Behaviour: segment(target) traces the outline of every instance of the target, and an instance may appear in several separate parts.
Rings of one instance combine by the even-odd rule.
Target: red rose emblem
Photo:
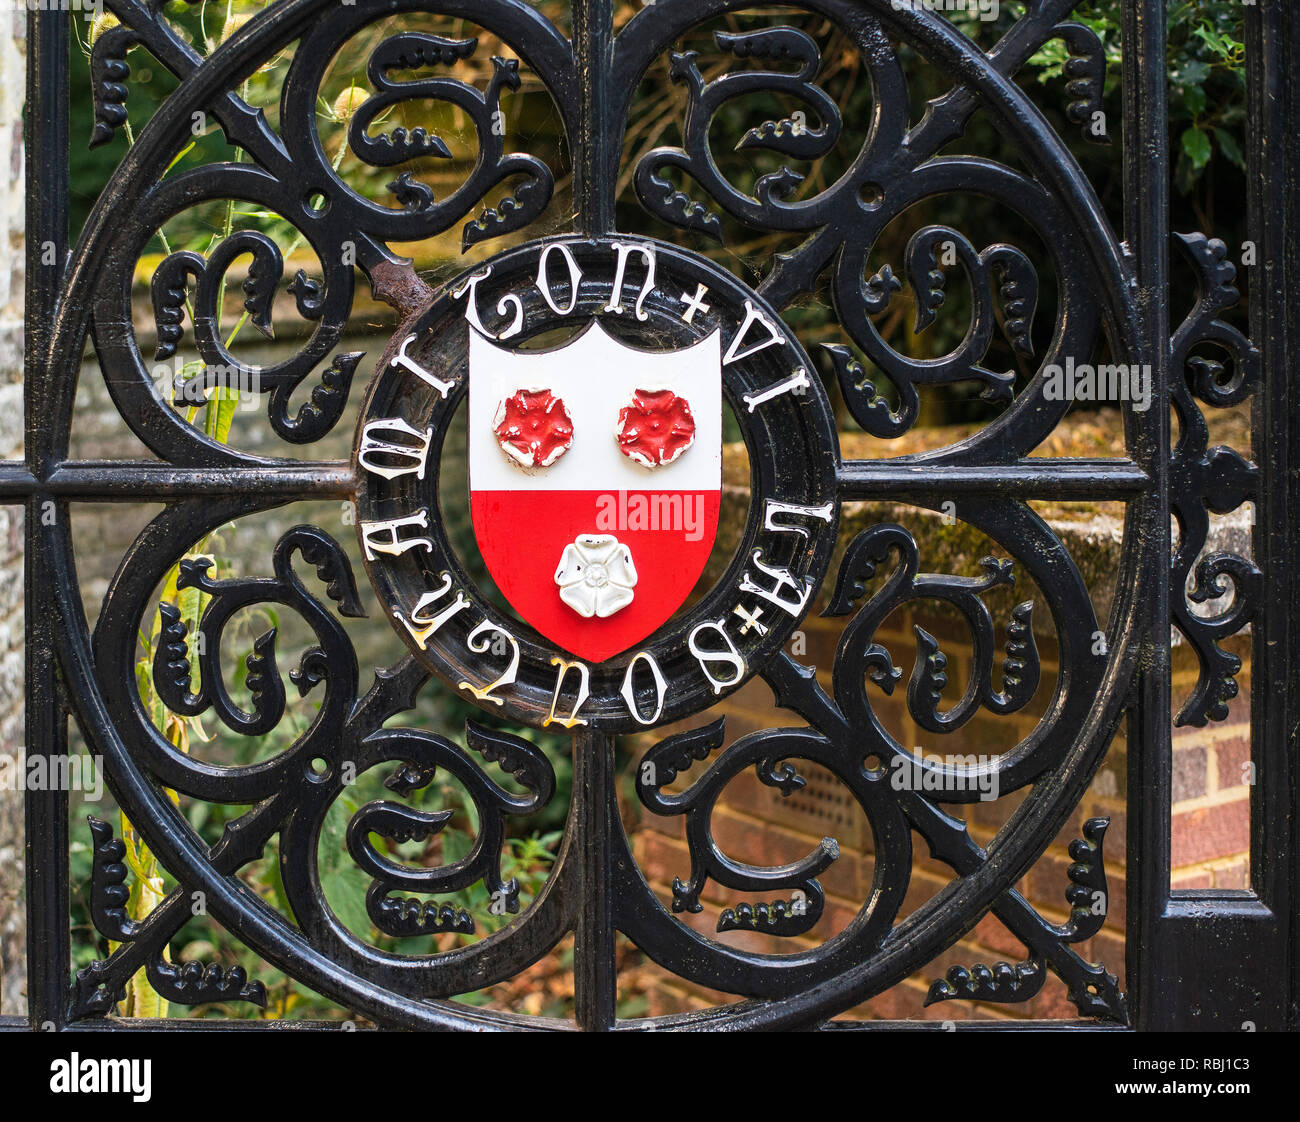
[[[518,390],[499,404],[494,420],[494,429],[500,446],[507,455],[524,467],[547,467],[554,463],[572,444],[574,432],[572,421],[563,401],[548,389]]]
[[[620,410],[616,435],[622,453],[643,466],[650,468],[672,463],[691,447],[695,438],[695,424],[688,402],[670,390],[651,390],[637,389],[630,404]]]

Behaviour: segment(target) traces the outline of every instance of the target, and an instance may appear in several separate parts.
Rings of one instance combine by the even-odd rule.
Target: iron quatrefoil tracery
[[[1023,962],[950,968],[929,1000],[1024,1001],[1055,972],[1083,1016],[1126,1021],[1118,979],[1073,949],[1102,927],[1104,820],[1089,820],[1072,849],[1065,924],[1049,923],[1013,887],[1065,824],[1103,758],[1128,690],[1155,583],[1174,579],[1176,621],[1202,658],[1202,677],[1182,719],[1219,719],[1239,667],[1217,645],[1253,612],[1259,575],[1246,559],[1216,554],[1197,563],[1211,511],[1232,510],[1253,495],[1254,466],[1208,443],[1199,404],[1231,405],[1252,392],[1259,362],[1248,341],[1216,317],[1236,296],[1221,243],[1184,237],[1201,297],[1172,342],[1181,441],[1165,466],[1141,415],[1125,412],[1126,457],[1097,463],[1028,459],[1069,408],[1044,392],[1044,368],[1108,340],[1112,353],[1163,369],[1134,309],[1132,265],[1067,148],[1010,78],[1049,39],[1067,44],[1071,121],[1084,124],[1100,102],[1105,60],[1095,34],[1068,19],[1074,0],[1036,0],[987,54],[939,15],[878,0],[803,0],[856,50],[873,89],[874,114],[861,147],[834,182],[816,189],[787,165],[739,188],[717,162],[709,127],[722,107],[750,95],[779,95],[803,110],[748,130],[740,146],[808,164],[846,144],[839,105],[819,84],[820,45],[780,7],[722,0],[656,0],[613,33],[607,5],[577,5],[572,42],[540,9],[518,1],[279,0],[204,58],[151,3],[105,0],[119,22],[93,44],[96,143],[125,123],[132,49],[180,80],[132,145],[81,234],[52,337],[51,369],[76,372],[88,332],[115,404],[131,431],[166,467],[138,497],[167,503],[124,557],[90,636],[74,579],[57,587],[74,711],[119,801],[178,885],[143,923],[127,919],[123,844],[95,822],[94,921],[120,948],[79,974],[70,999],[74,1018],[107,1014],[140,967],[170,1001],[265,1000],[241,972],[163,958],[200,890],[214,918],[283,970],[381,1024],[460,1029],[556,1023],[470,1008],[445,999],[514,976],[575,932],[578,1025],[612,1027],[615,931],[681,978],[746,999],[708,1012],[618,1027],[778,1027],[817,1024],[921,969],[990,911],[1025,947]],[[436,501],[419,508],[439,562],[379,573],[379,605],[412,650],[386,668],[363,672],[342,619],[366,612],[346,549],[321,527],[295,524],[278,537],[265,576],[222,576],[191,550],[225,522],[320,497],[359,500],[363,526],[391,518],[402,496],[434,494],[444,425],[464,399],[456,378],[471,329],[502,344],[544,333],[562,303],[645,350],[680,348],[710,336],[745,359],[723,378],[729,409],[744,420],[756,496],[731,566],[693,612],[717,623],[710,642],[672,621],[638,648],[581,670],[522,625],[508,633],[445,540]],[[673,914],[699,912],[706,882],[765,898],[723,910],[716,927],[796,939],[821,920],[835,839],[794,864],[765,868],[725,855],[712,834],[712,812],[727,783],[746,770],[785,794],[800,787],[809,764],[831,773],[862,810],[871,831],[875,878],[853,922],[819,946],[766,956],[705,936]],[[188,338],[200,357],[199,386],[256,383],[277,436],[306,449],[336,428],[370,370],[369,421],[409,406],[397,464],[418,449],[420,472],[366,473],[364,428],[354,463],[269,459],[211,439],[157,394],[151,372]],[[942,736],[984,710],[1014,714],[1046,687],[1032,625],[1053,627],[1060,660],[1049,701],[1029,733],[988,762],[940,765],[901,744],[872,707],[904,674],[876,633],[898,607],[941,603],[969,627],[973,659],[960,699],[946,702],[946,656],[923,630],[905,699],[916,726]],[[380,201],[357,192],[326,154],[315,112],[329,65],[364,28],[397,17],[365,60],[366,94],[346,127],[350,154],[381,169],[449,153],[434,130],[385,128],[385,112],[403,102],[450,102],[474,130],[478,154],[464,183],[443,197],[403,170]],[[843,460],[827,395],[783,313],[826,282],[842,334],[826,348],[847,412],[871,436],[894,437],[916,424],[922,386],[969,382],[1004,411],[968,441],[905,460]],[[686,99],[680,146],[655,147],[631,168],[631,192],[654,219],[699,242],[736,226],[798,237],[752,290],[695,252],[612,225],[623,135],[639,82],[661,58]],[[1158,465],[1174,476],[1182,540],[1172,561],[1130,530],[1104,635],[1078,567],[1029,500],[1045,497],[1122,499],[1139,527]],[[235,231],[210,250],[167,253],[152,276],[153,341],[138,335],[130,295],[140,258],[167,220],[208,202],[232,199],[283,217],[320,263],[285,282],[284,250],[262,231]],[[266,761],[228,768],[180,751],[158,731],[136,685],[137,636],[162,611],[151,679],[165,706],[255,737],[280,727],[292,690],[319,703],[309,727]],[[524,725],[572,728],[574,783],[568,826],[551,880],[526,906],[501,867],[508,822],[548,805],[558,783],[549,758],[529,740],[493,726],[503,712]],[[665,905],[640,873],[617,813],[610,735],[672,721],[690,726],[659,738],[638,761],[637,796],[650,814],[683,817],[691,862]],[[1007,552],[975,573],[929,574],[911,532],[890,522],[863,529],[830,564],[841,509],[867,499],[936,509],[960,487],[960,517]],[[575,156],[575,234],[547,237],[540,224],[561,176],[495,128],[503,98],[528,74],[549,92]],[[343,924],[322,887],[317,858],[325,819],[355,776],[381,768],[389,794],[352,814],[342,844],[369,881],[365,911],[384,946]],[[883,230],[917,203],[956,193],[995,199],[1033,232],[1039,256],[940,224],[918,229],[896,266],[871,260]],[[277,294],[287,292],[303,328],[291,357],[266,367],[247,366],[222,337],[220,296],[235,261],[248,261],[242,303],[252,325],[269,331]],[[951,354],[920,360],[890,347],[875,320],[907,286],[924,331],[960,274],[970,292],[970,326]],[[385,845],[435,836],[447,819],[409,802],[441,773],[463,785],[481,826],[470,854],[441,867],[406,865]],[[222,678],[221,632],[241,611],[270,604],[313,636],[284,682],[274,627],[258,637],[246,661],[247,710]],[[434,292],[391,247],[460,227],[463,247],[509,245]],[[403,955],[402,938],[474,930],[474,917],[438,898],[479,883],[515,918],[495,934],[436,955]],[[724,722],[697,715],[754,674],[764,679],[792,723],[727,741]],[[434,672],[484,710],[459,741],[402,723]],[[358,273],[403,321],[375,365],[343,345]],[[846,621],[828,679],[782,648],[815,603]],[[988,781],[1025,797],[991,846],[980,847],[952,808],[976,800]],[[296,42],[275,126],[237,92],[256,67]],[[905,43],[957,82],[912,122],[899,44]],[[979,112],[1015,143],[1023,168],[946,152]],[[210,114],[240,159],[173,171],[196,113]],[[167,793],[247,808],[210,848],[191,829]],[[954,875],[947,888],[903,916],[916,835]],[[276,840],[291,921],[238,878]],[[403,29],[404,16],[428,12],[476,24],[503,52],[482,62],[477,39]],[[203,595],[203,651],[157,589],[179,561],[178,588]],[[713,35],[714,58],[678,46],[695,28],[736,11],[768,17],[765,27]],[[756,583],[768,591],[770,633],[727,622]],[[1034,349],[1042,269],[1051,269],[1058,309],[1047,346]],[[1180,593],[1195,568],[1194,602],[1235,591],[1233,607],[1215,620],[1195,615]],[[66,451],[75,378],[64,377],[55,399],[56,459]],[[987,365],[997,336],[1035,371],[1026,381]],[[985,598],[1019,579],[1038,591],[998,619]],[[51,557],[74,573],[64,518],[45,534]],[[383,381],[405,358],[424,390]],[[450,608],[438,653],[419,634]],[[920,781],[901,791],[887,779],[901,761]],[[448,76],[474,59],[480,82]],[[1228,355],[1232,373],[1195,351]]]

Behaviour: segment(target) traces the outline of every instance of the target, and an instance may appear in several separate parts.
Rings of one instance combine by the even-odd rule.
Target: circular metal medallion
[[[683,718],[739,687],[781,647],[801,620],[829,565],[837,528],[835,428],[831,406],[804,350],[760,297],[698,256],[652,241],[564,237],[513,249],[461,276],[398,330],[378,366],[362,410],[354,451],[359,480],[357,529],[371,579],[398,632],[426,664],[485,708],[529,724],[625,731]],[[504,602],[475,586],[446,531],[445,508],[466,499],[441,487],[440,461],[448,429],[461,408],[467,409],[470,507],[476,546]],[[717,545],[726,417],[745,441],[753,499],[725,573],[701,593],[698,584]]]

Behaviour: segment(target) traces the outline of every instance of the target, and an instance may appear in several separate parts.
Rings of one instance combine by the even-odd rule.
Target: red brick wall
[[[1171,821],[1172,885],[1176,890],[1249,888],[1249,836],[1252,781],[1250,754],[1248,643],[1240,637],[1231,647],[1248,667],[1239,677],[1240,692],[1230,709],[1229,720],[1200,729],[1187,727],[1174,729],[1173,802]],[[1174,649],[1174,692],[1179,698],[1192,688],[1196,679],[1195,659],[1186,645]]]

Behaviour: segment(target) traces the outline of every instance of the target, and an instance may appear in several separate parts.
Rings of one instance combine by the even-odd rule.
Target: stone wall
[[[0,11],[0,233],[8,265],[0,268],[0,458],[23,457],[23,405],[24,163],[22,141],[22,108],[25,85],[23,12]],[[23,662],[22,507],[0,505],[0,753],[16,761],[23,753]],[[0,789],[0,1013],[11,1015],[25,1013],[25,927],[22,896],[23,874],[23,809],[21,792]]]

